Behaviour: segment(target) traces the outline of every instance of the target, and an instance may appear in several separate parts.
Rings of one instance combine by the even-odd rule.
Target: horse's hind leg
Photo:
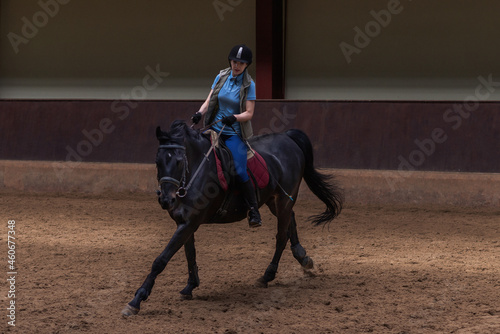
[[[194,233],[188,240],[184,246],[188,265],[189,276],[188,280],[187,285],[181,292],[180,290],[181,298],[186,299],[192,299],[192,293],[193,289],[199,286],[200,282],[198,274],[198,268],[196,262],[196,252],[194,242]]]
[[[282,254],[285,248],[289,238],[289,227],[291,216],[292,210],[286,210],[285,212],[281,212],[277,215],[276,208],[269,204],[270,211],[278,217],[278,231],[276,237],[276,246],[274,255],[272,260],[262,277],[257,280],[257,285],[261,287],[267,287],[269,281],[274,280],[278,269],[278,265]]]
[[[312,259],[307,255],[305,250],[300,243],[298,237],[296,221],[294,212],[293,211],[289,228],[289,232],[291,244],[291,250],[294,257],[301,265],[305,269],[312,269],[314,265]]]

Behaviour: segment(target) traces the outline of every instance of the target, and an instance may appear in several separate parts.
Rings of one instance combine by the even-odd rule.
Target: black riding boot
[[[249,209],[248,216],[249,227],[258,227],[262,226],[260,214],[258,210],[258,206],[256,198],[255,190],[251,180],[247,180],[246,182],[240,184],[240,188],[242,192],[243,197]]]

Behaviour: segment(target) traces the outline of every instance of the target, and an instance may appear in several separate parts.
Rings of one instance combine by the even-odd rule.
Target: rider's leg
[[[249,225],[252,227],[256,227],[261,226],[261,219],[256,198],[255,190],[251,180],[250,180],[246,170],[247,166],[247,147],[237,135],[229,136],[225,139],[225,143],[232,153],[240,189],[249,211],[248,216]]]
[[[250,227],[259,227],[262,225],[261,218],[260,214],[258,210],[258,204],[256,198],[255,190],[252,181],[248,179],[247,181],[240,183],[240,189],[249,210],[248,213],[248,221]]]

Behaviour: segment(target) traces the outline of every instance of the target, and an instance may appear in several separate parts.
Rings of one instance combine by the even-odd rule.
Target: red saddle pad
[[[252,175],[249,174],[250,178],[254,184],[255,187],[263,188],[267,186],[269,182],[269,175],[266,162],[258,152],[254,151],[254,153],[252,157],[247,160],[247,168],[251,171]],[[228,187],[228,180],[225,178],[221,161],[215,152],[214,153],[217,169],[217,173],[220,184],[224,191],[227,191]]]
[[[254,151],[254,155],[247,161],[247,167],[253,175],[257,184],[253,186],[258,186],[259,188],[263,188],[267,186],[269,182],[269,175],[266,162],[258,152]],[[249,174],[250,178],[252,179],[251,175]]]

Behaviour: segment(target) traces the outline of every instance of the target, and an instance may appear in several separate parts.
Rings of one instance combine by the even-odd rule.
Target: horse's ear
[[[157,139],[161,139],[160,138],[162,135],[162,131],[160,126],[159,125],[156,129],[156,135]]]

